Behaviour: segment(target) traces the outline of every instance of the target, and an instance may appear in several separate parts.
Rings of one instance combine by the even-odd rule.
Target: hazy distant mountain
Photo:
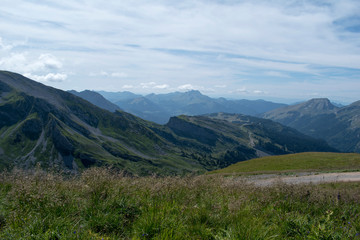
[[[181,92],[176,92],[165,94],[150,94],[143,97],[141,102],[139,96],[128,92],[124,92],[123,99],[116,101],[109,99],[114,102],[125,111],[132,113],[147,120],[153,121],[162,124],[166,123],[170,117],[184,114],[187,115],[197,115],[220,112],[237,113],[251,115],[257,115],[270,110],[286,106],[286,104],[275,103],[262,100],[228,100],[224,98],[215,99],[202,94],[199,91],[194,90],[183,93]],[[100,92],[104,97],[111,96],[114,100],[114,96],[109,93]],[[122,94],[117,93],[119,97]],[[136,99],[136,101],[130,101]],[[145,101],[146,99],[150,101]]]
[[[262,117],[273,120],[296,129],[303,133],[313,137],[325,139],[330,145],[342,151],[353,152],[360,152],[360,102],[356,102],[350,105],[342,107],[336,107],[327,99],[313,99],[306,102],[299,104],[282,108],[267,112]]]
[[[202,94],[198,91],[193,90],[184,93],[178,92],[166,94],[158,94],[160,95],[152,94],[145,96],[155,103],[161,106],[173,116],[184,114],[187,115],[198,115],[208,113],[218,112],[225,107],[223,105],[219,104],[216,100]]]
[[[238,113],[250,115],[255,115],[278,108],[286,106],[286,104],[282,104],[261,100],[228,100],[224,98],[211,98],[207,96],[202,94],[198,90],[194,90],[184,93],[178,92],[166,94],[152,94],[145,96],[150,100],[162,106],[162,107],[176,115],[183,114],[196,115],[210,113],[223,112],[234,113]]]
[[[128,100],[140,97],[142,97],[142,95],[135,94],[128,91],[120,92],[114,92],[100,91],[96,91],[99,93],[103,96],[108,100],[114,103],[115,102],[119,101]]]
[[[79,171],[84,168],[95,166],[112,166],[130,173],[141,174],[157,173],[162,174],[178,174],[217,169],[239,161],[245,160],[258,156],[258,146],[263,147],[268,154],[276,154],[303,151],[328,151],[332,149],[324,143],[299,134],[298,136],[291,135],[291,141],[282,145],[277,139],[286,139],[289,131],[282,131],[283,127],[273,127],[269,121],[258,125],[251,117],[243,124],[235,124],[228,121],[201,116],[195,117],[180,116],[171,118],[167,125],[160,125],[146,121],[122,111],[110,112],[96,106],[70,93],[46,86],[15,73],[0,71],[0,169],[17,167],[24,168],[32,168],[38,164],[45,169]],[[266,137],[268,131],[274,133]]]
[[[169,120],[170,114],[165,110],[158,105],[154,103],[150,100],[144,97],[136,97],[138,98],[133,98],[125,100],[114,102],[118,105],[116,106],[120,106],[127,112],[133,114],[143,119],[151,121],[158,123],[165,123]]]
[[[84,90],[86,91],[78,92],[74,90],[71,90],[67,92],[69,92],[86,100],[95,105],[99,107],[107,110],[111,112],[115,112],[117,110],[121,110],[117,105],[104,98],[102,95],[94,91]]]

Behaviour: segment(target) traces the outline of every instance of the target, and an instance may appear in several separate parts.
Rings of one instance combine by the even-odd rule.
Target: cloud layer
[[[360,81],[360,2],[356,0],[344,0],[340,1],[328,0],[303,0],[242,1],[228,0],[170,1],[166,0],[150,1],[141,0],[127,1],[47,1],[3,0],[0,12],[0,68],[19,72],[64,89],[99,89],[118,91],[125,89],[141,92],[166,92],[176,90],[198,89],[208,93],[236,97],[262,97],[305,98],[315,93],[319,96],[331,97],[346,101],[356,100],[359,90],[356,83]],[[343,92],[335,91],[334,83],[341,83]],[[308,89],[293,87],[298,85],[312,87]],[[235,91],[235,89],[246,89],[246,91]]]

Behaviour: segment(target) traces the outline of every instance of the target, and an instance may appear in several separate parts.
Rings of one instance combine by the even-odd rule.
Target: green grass
[[[254,159],[234,164],[226,168],[210,172],[213,173],[232,174],[253,173],[271,173],[305,171],[326,171],[343,170],[341,171],[350,170],[360,170],[360,154],[352,153],[333,153],[311,152],[306,153],[290,154],[288,155],[272,156]]]
[[[109,170],[93,168],[85,171],[81,176],[72,177],[46,173],[39,170],[32,172],[15,171],[11,173],[0,174],[0,239],[145,239],[357,239],[360,232],[360,188],[356,184],[298,185],[300,186],[278,185],[272,187],[260,188],[238,181],[217,176],[173,177],[160,178],[152,177],[131,178]]]

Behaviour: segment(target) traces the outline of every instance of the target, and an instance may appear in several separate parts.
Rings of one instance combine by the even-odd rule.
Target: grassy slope
[[[79,178],[64,178],[60,176],[42,172],[36,172],[32,174],[21,172],[14,172],[10,174],[0,174],[0,239],[91,239],[95,240],[104,239],[244,239],[358,239],[360,231],[360,190],[358,184],[291,186],[281,185],[268,188],[258,188],[243,182],[217,176],[204,176],[181,178],[176,177],[158,178],[151,177],[131,178],[102,169],[93,169],[86,170]]]
[[[290,154],[288,155],[274,156],[259,158],[237,163],[223,169],[214,171],[211,173],[222,173],[227,174],[235,173],[278,172],[305,171],[317,171],[340,170],[360,170],[360,154],[352,153],[331,153],[309,152],[307,153]]]
[[[175,151],[172,146],[168,145],[167,141],[156,135],[152,130],[147,127],[147,122],[123,112],[114,114],[99,108],[71,94],[43,86],[15,74],[7,74],[30,85],[43,95],[49,90],[54,99],[60,102],[61,109],[48,103],[47,100],[36,98],[22,93],[4,84],[0,86],[0,91],[10,92],[1,98],[0,108],[0,169],[11,168],[15,161],[18,167],[33,166],[40,162],[43,167],[52,167],[55,163],[59,165],[57,148],[53,146],[53,125],[48,123],[54,122],[62,135],[73,145],[75,149],[72,153],[79,168],[84,168],[81,158],[81,154],[92,161],[86,161],[92,165],[113,165],[130,172],[137,174],[148,174],[152,173],[165,174],[199,171],[205,171],[199,163],[194,163],[187,159],[180,156],[180,151]],[[23,159],[35,146],[37,139],[31,140],[21,132],[23,123],[37,116],[44,134],[44,140],[29,157]],[[43,146],[46,146],[46,151],[42,152]],[[98,131],[92,129],[98,129],[102,131],[103,135]],[[33,161],[33,156],[38,159]],[[109,136],[116,139],[108,138]]]

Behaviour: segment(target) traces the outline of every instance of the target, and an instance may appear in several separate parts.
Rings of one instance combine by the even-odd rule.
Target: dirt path
[[[360,172],[344,172],[342,173],[306,173],[298,174],[294,176],[283,176],[271,174],[265,175],[260,175],[248,177],[246,179],[248,182],[253,183],[258,186],[269,186],[277,183],[296,184],[304,184],[313,183],[315,184],[333,182],[349,182],[360,181]]]

